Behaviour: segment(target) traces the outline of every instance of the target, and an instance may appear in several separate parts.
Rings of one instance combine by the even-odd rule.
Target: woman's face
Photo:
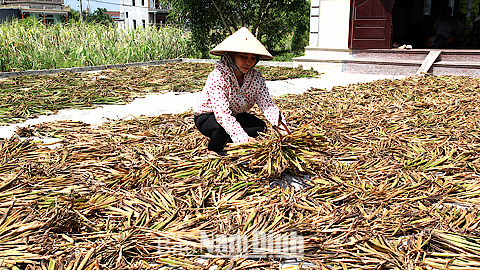
[[[245,53],[235,53],[234,56],[234,60],[237,66],[243,73],[247,73],[255,64],[257,59],[257,55],[253,54]]]

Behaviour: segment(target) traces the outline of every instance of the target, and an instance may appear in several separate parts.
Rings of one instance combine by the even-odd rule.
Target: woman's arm
[[[280,118],[281,114],[277,106],[272,99],[266,85],[265,80],[259,73],[259,78],[257,78],[257,86],[258,88],[256,94],[256,98],[255,100],[257,104],[267,120],[271,123],[272,126],[279,126],[279,120],[285,123],[283,117]]]

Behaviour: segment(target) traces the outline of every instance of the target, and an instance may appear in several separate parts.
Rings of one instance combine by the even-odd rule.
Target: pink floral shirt
[[[278,125],[279,114],[279,110],[271,98],[264,79],[261,73],[252,68],[245,75],[243,84],[241,89],[239,85],[233,70],[223,59],[216,63],[215,68],[209,75],[200,97],[194,109],[195,115],[213,112],[217,121],[226,131],[230,136],[234,143],[248,142],[248,135],[237,121],[234,116],[240,113],[248,112],[256,103],[267,120],[273,125]]]

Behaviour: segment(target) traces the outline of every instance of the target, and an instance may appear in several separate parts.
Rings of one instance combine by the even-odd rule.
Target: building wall
[[[352,59],[352,52],[348,46],[350,22],[350,4],[351,0],[311,0],[310,21],[310,33],[309,44],[305,49],[305,55],[292,60],[303,66],[304,70],[312,68],[319,71],[333,70],[338,71],[342,71],[343,67],[342,61],[348,59]]]
[[[124,29],[128,29],[136,27],[143,27],[143,22],[145,22],[145,26],[149,26],[148,23],[149,22],[148,17],[148,0],[144,0],[142,6],[142,0],[135,0],[135,6],[133,6],[133,0],[120,0],[120,8],[121,18],[124,18]]]
[[[310,34],[309,47],[316,48],[341,49],[348,49],[348,45],[350,13],[350,0],[311,0],[310,27]]]

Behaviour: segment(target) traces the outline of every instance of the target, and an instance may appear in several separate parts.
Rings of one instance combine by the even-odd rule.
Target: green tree
[[[293,35],[293,41],[292,48],[303,48],[306,44],[306,36],[308,35],[309,9],[310,5],[308,0],[165,0],[170,4],[173,9],[171,17],[190,28],[194,44],[198,50],[202,53],[202,57],[208,57],[208,51],[226,37],[243,26],[247,27],[269,50],[275,49],[280,44],[285,37]]]
[[[98,8],[92,13],[87,13],[86,16],[86,21],[88,22],[97,23],[105,25],[111,25],[113,24],[113,20],[109,14],[107,12],[106,14],[107,10],[106,8]]]
[[[80,12],[76,10],[75,10],[72,8],[70,8],[70,12],[68,14],[68,21],[72,21],[76,22],[80,20]]]

